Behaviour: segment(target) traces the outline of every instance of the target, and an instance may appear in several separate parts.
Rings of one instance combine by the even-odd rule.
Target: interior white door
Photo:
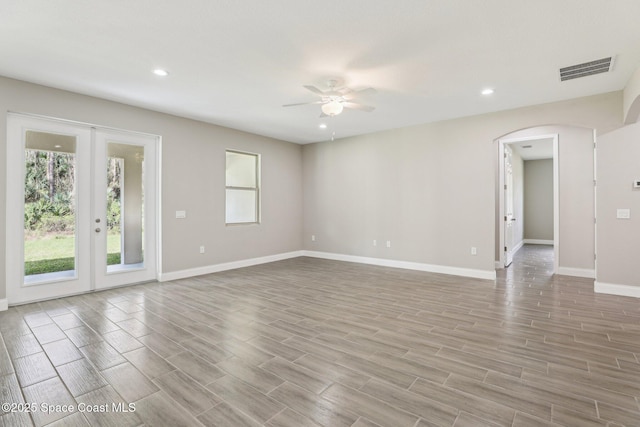
[[[126,132],[98,129],[82,124],[11,113],[7,117],[7,219],[6,223],[7,283],[7,298],[10,305],[53,298],[155,279],[157,275],[156,215],[157,183],[156,169],[158,137]]]
[[[506,143],[504,146],[504,177],[505,181],[504,190],[504,239],[505,245],[504,249],[505,255],[505,262],[504,266],[507,267],[513,262],[514,236],[514,228],[513,224],[516,219],[514,217],[513,179],[512,154],[512,149]]]

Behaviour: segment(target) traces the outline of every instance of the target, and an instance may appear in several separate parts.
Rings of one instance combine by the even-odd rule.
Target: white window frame
[[[243,225],[260,224],[261,218],[261,201],[260,186],[261,156],[257,153],[246,152],[232,149],[226,149],[225,152],[225,225],[230,226]],[[226,181],[226,161],[227,153],[232,153],[242,155],[250,156],[255,158],[255,187],[247,187],[229,186]],[[239,222],[228,222],[227,217],[226,210],[228,202],[227,194],[227,190],[234,190],[253,191],[255,194],[255,221]]]

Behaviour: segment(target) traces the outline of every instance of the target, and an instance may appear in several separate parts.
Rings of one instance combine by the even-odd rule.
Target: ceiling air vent
[[[605,73],[611,71],[613,64],[613,58],[611,57],[601,59],[566,67],[560,69],[560,79],[563,81],[574,79],[596,74]]]

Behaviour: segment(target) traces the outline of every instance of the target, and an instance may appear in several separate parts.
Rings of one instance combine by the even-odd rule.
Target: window
[[[259,155],[228,150],[226,153],[226,224],[234,224],[255,223],[259,223]]]

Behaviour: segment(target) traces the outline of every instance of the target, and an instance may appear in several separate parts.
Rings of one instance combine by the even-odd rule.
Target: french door
[[[157,275],[157,174],[158,136],[93,127],[88,125],[10,113],[7,125],[7,297],[10,304],[41,300],[156,279]]]

